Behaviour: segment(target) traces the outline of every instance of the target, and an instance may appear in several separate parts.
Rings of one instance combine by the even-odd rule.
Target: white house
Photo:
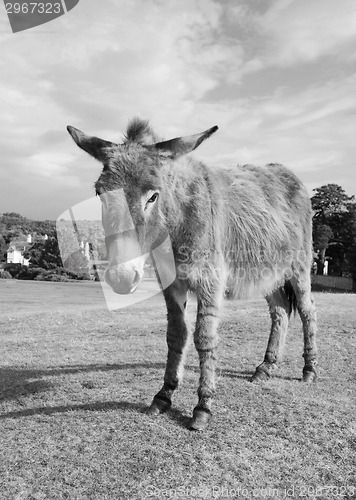
[[[26,239],[27,240],[21,239],[13,240],[10,245],[7,251],[7,263],[21,264],[29,267],[29,259],[26,259],[24,256],[25,251],[29,249],[32,245],[32,236],[29,234]]]

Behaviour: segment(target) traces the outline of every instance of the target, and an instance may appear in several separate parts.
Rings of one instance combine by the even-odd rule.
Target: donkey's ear
[[[81,131],[71,126],[67,126],[67,130],[77,145],[82,149],[99,161],[103,161],[106,157],[106,150],[112,147],[116,144],[101,139],[93,136],[89,136],[85,134]]]
[[[157,143],[153,146],[160,151],[164,155],[170,157],[176,157],[190,152],[197,148],[200,144],[218,130],[218,126],[215,126],[199,134],[183,137],[175,138],[170,140]]]

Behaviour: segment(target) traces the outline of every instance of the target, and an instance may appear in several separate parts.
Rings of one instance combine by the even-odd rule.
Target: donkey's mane
[[[158,141],[155,133],[150,125],[148,120],[144,120],[137,117],[135,117],[128,123],[127,130],[125,136],[125,142],[133,142],[141,144],[153,144]]]

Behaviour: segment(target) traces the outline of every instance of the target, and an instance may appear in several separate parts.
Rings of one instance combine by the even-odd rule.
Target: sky
[[[274,161],[288,166],[301,178],[312,196],[312,189],[328,183],[340,184],[348,195],[356,195],[356,6],[355,0],[94,0],[80,0],[79,4],[65,15],[35,28],[12,34],[3,1],[0,9],[0,213],[17,212],[32,219],[56,219],[71,206],[93,196],[93,184],[100,174],[100,164],[78,149],[66,131],[68,124],[110,141],[120,142],[130,119],[134,116],[149,119],[157,134],[165,139],[198,133],[215,125],[219,126],[218,132],[196,150],[195,156],[213,166],[253,163],[260,166]]]

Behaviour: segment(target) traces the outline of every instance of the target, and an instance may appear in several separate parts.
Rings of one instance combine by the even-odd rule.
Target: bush
[[[7,271],[6,270],[1,273],[0,274],[0,279],[12,279],[12,275]]]
[[[44,281],[59,282],[65,282],[69,280],[67,276],[63,274],[63,275],[55,273],[49,273],[42,277],[43,282]]]
[[[39,275],[46,271],[43,268],[39,267],[32,267],[22,266],[21,270],[18,273],[16,277],[19,279],[24,280],[33,280]]]
[[[89,273],[80,273],[80,274],[67,270],[63,267],[55,267],[52,269],[45,269],[41,267],[24,266],[20,264],[11,264],[6,267],[7,272],[11,277],[22,280],[49,281],[63,282],[73,280],[91,280],[91,277]]]
[[[22,268],[26,268],[20,264],[7,264],[6,267],[6,271],[10,273],[10,275],[14,278],[18,278],[19,273],[21,272]]]
[[[89,273],[84,273],[82,274],[78,274],[76,279],[79,280],[91,280],[91,277]]]

